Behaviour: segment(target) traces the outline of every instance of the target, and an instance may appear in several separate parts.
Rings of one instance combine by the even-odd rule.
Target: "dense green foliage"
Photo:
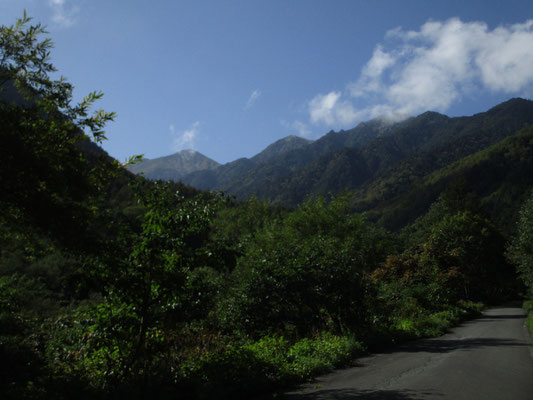
[[[526,324],[533,339],[533,300],[528,300],[523,303],[523,307],[527,314]]]
[[[322,198],[307,201],[283,219],[275,220],[258,232],[254,239],[247,244],[247,248],[232,274],[236,282],[236,288],[228,296],[223,305],[228,310],[224,316],[243,333],[257,335],[265,331],[270,332],[292,333],[297,337],[302,337],[324,329],[337,333],[345,332],[365,322],[368,317],[365,302],[370,289],[363,277],[383,258],[386,247],[385,233],[374,231],[366,225],[361,217],[350,213],[346,196],[327,202]]]
[[[508,246],[507,255],[510,261],[516,265],[517,272],[526,286],[528,291],[528,299],[523,303],[523,307],[527,314],[526,324],[533,338],[533,243],[532,239],[533,231],[533,191],[526,200],[520,209],[520,213],[516,235]]]
[[[528,126],[498,143],[435,171],[419,179],[412,184],[405,184],[401,190],[395,189],[396,196],[381,200],[369,211],[369,219],[378,220],[381,225],[396,229],[424,214],[429,207],[447,187],[461,180],[479,199],[480,205],[485,209],[485,213],[491,216],[505,234],[509,236],[513,234],[520,206],[528,195],[533,182],[533,177],[529,172],[533,167],[532,149],[533,141],[533,128]],[[356,192],[353,198],[360,199],[361,192]],[[360,200],[356,200],[356,208],[360,208]],[[391,184],[396,181],[391,179]]]
[[[518,231],[516,236],[511,244],[508,254],[510,258],[517,266],[518,273],[530,290],[533,290],[533,193],[524,203],[520,211],[520,215],[518,223]]]
[[[0,388],[4,399],[137,398],[247,398],[267,390],[274,390],[350,362],[363,351],[407,339],[441,334],[451,325],[480,311],[483,302],[499,301],[517,292],[513,272],[503,257],[505,241],[465,183],[449,184],[427,214],[397,235],[375,226],[352,209],[353,192],[309,198],[293,209],[275,207],[253,198],[240,202],[217,193],[202,193],[181,184],[135,178],[92,143],[82,129],[87,127],[97,141],[103,138],[102,127],[113,115],[100,111],[87,118],[87,109],[100,95],[89,96],[80,106],[70,106],[70,84],[49,78],[48,41],[38,42],[41,26],[29,27],[26,16],[15,27],[2,27],[2,87],[9,82],[27,97],[22,101],[5,90],[0,98],[1,139],[11,147],[1,149],[0,172],[5,188],[0,198]],[[522,275],[528,283],[527,238],[530,221],[530,201],[522,212],[520,235],[513,248]],[[382,133],[383,127],[368,127]]]

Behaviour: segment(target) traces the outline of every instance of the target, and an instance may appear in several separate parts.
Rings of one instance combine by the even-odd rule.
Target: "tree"
[[[115,117],[114,113],[98,110],[89,116],[89,109],[103,94],[99,92],[90,93],[78,104],[72,104],[72,85],[63,78],[53,80],[49,75],[57,70],[50,61],[50,49],[54,46],[49,38],[41,40],[41,36],[47,33],[42,24],[30,25],[31,19],[25,14],[13,26],[0,26],[0,120],[2,145],[0,149],[0,178],[3,190],[0,196],[0,223],[24,227],[29,224],[45,230],[50,230],[59,236],[66,230],[70,233],[62,236],[67,240],[72,239],[72,232],[82,231],[92,211],[88,204],[91,196],[98,196],[102,189],[104,175],[97,171],[102,168],[109,172],[118,167],[100,149],[87,149],[90,134],[97,143],[105,141],[104,126]]]
[[[201,194],[187,199],[173,191],[173,185],[159,181],[145,183],[143,188],[135,191],[145,211],[140,232],[132,238],[133,244],[131,254],[117,264],[103,264],[97,273],[104,286],[104,301],[93,309],[88,318],[92,321],[91,332],[83,346],[86,350],[85,356],[90,366],[89,372],[100,385],[111,390],[113,385],[137,386],[144,390],[155,380],[164,378],[169,371],[159,371],[168,360],[172,339],[185,323],[204,319],[213,307],[220,279],[219,270],[225,270],[219,264],[218,250],[209,239],[212,219],[222,199],[210,194]]]
[[[4,371],[13,366],[4,364],[19,360],[11,372],[2,377],[0,392],[7,398],[39,398],[43,396],[45,383],[53,381],[55,373],[54,359],[46,359],[45,350],[53,340],[52,335],[54,317],[58,316],[61,307],[79,300],[76,287],[85,285],[86,274],[77,274],[92,257],[97,258],[104,252],[104,245],[93,246],[92,238],[100,238],[105,235],[94,224],[101,213],[96,206],[101,202],[108,182],[120,168],[93,141],[100,143],[105,140],[104,125],[114,118],[115,114],[99,110],[90,115],[89,110],[95,101],[102,97],[102,93],[92,92],[78,104],[72,103],[72,85],[62,77],[54,80],[51,76],[56,70],[50,60],[51,39],[40,39],[47,32],[41,24],[31,25],[31,19],[25,14],[13,26],[0,26],[0,181],[2,185],[0,196],[0,303],[2,303],[0,352]],[[62,385],[70,379],[63,377]]]
[[[106,123],[114,119],[116,113],[98,110],[89,116],[88,111],[92,104],[104,95],[100,92],[93,92],[84,98],[82,102],[76,105],[72,105],[72,92],[73,86],[63,77],[57,80],[52,79],[49,74],[57,71],[50,60],[50,49],[54,46],[50,38],[40,40],[39,36],[48,32],[40,23],[28,26],[32,19],[25,14],[13,26],[0,26],[0,87],[5,89],[5,85],[13,84],[26,99],[38,107],[40,112],[45,112],[46,117],[57,123],[73,124],[80,128],[87,128],[98,143],[106,139],[103,129]]]
[[[374,267],[377,260],[382,254],[384,238],[370,229],[361,216],[351,213],[348,201],[349,196],[341,196],[328,203],[324,198],[310,199],[283,219],[273,221],[256,234],[239,260],[233,274],[234,288],[221,305],[221,320],[230,328],[252,335],[259,335],[265,332],[276,332],[300,338],[322,329],[337,332],[347,331],[365,323],[368,315],[366,305],[369,287],[365,278],[366,273]]]
[[[507,253],[509,259],[516,265],[518,273],[523,281],[530,290],[533,289],[533,191],[530,196],[521,207],[516,236],[513,239]]]
[[[512,283],[512,272],[504,258],[504,248],[505,242],[503,237],[488,220],[469,211],[465,211],[445,216],[441,221],[433,226],[431,235],[423,246],[425,255],[435,264],[439,271],[447,277],[448,285],[454,290],[457,299],[484,301],[498,301],[504,295],[508,285]]]

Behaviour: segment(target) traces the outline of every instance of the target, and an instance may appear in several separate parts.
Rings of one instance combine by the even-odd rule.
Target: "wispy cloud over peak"
[[[200,122],[196,120],[190,127],[184,131],[180,132],[176,132],[174,125],[171,124],[169,127],[169,131],[173,137],[172,146],[172,151],[176,152],[187,149],[194,149],[194,142],[198,135],[200,126]]]
[[[298,136],[308,139],[312,137],[312,133],[306,124],[298,120],[297,120],[290,123],[286,121],[281,121],[281,124],[287,129],[291,131],[291,134],[295,134]]]
[[[329,125],[333,124],[335,121],[335,117],[334,112],[335,112],[337,103],[341,96],[340,92],[333,91],[323,95],[321,94],[316,96],[310,101],[309,106],[309,110],[310,114],[311,122],[315,123],[319,122],[323,122]]]
[[[309,103],[309,108],[310,118],[312,123],[322,123],[329,126],[333,126],[339,124],[344,125],[348,125],[358,120],[360,116],[351,103],[342,99],[343,94],[338,91],[333,91],[324,95],[320,94],[314,97]]]

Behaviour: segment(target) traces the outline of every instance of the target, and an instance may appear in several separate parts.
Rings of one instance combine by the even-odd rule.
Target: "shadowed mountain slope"
[[[241,158],[220,166],[216,169],[199,171],[195,172],[183,177],[183,181],[192,186],[202,189],[219,189],[226,188],[234,183],[239,181],[240,177],[261,165],[269,163],[276,158],[307,147],[312,144],[312,141],[295,136],[288,136],[275,142],[250,159],[246,158]]]
[[[469,117],[450,118],[434,112],[428,112],[393,125],[381,125],[374,121],[359,126],[349,131],[331,132],[306,147],[283,153],[231,180],[220,179],[214,188],[224,190],[243,198],[253,194],[277,204],[296,205],[309,195],[325,194],[343,189],[357,190],[363,188],[360,192],[359,209],[364,210],[371,208],[378,202],[394,197],[416,180],[447,165],[496,143],[533,122],[533,102],[521,99],[513,99],[486,112]],[[195,186],[186,176],[184,181]]]
[[[355,208],[368,211],[367,217],[390,229],[398,229],[413,221],[427,211],[432,202],[448,187],[457,181],[463,181],[481,202],[483,208],[494,220],[496,224],[508,235],[514,232],[519,208],[529,194],[533,184],[533,124],[493,145],[410,182],[404,182],[400,191],[394,196],[376,196],[372,205],[366,204],[361,200],[372,190],[365,186],[354,193]],[[376,186],[381,182],[377,179],[372,185]],[[392,178],[386,180],[391,183]]]

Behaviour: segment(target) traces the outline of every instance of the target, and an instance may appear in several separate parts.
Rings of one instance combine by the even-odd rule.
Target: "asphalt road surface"
[[[299,387],[286,394],[287,400],[366,399],[392,399],[403,400],[426,399],[447,399],[520,400],[524,399],[533,400],[533,344],[524,325],[525,312],[519,307],[501,307],[489,309],[480,317],[451,330],[448,334],[437,338],[412,342],[396,347],[389,353],[377,354],[357,360],[356,366],[345,370],[340,370],[319,378],[313,382]]]

